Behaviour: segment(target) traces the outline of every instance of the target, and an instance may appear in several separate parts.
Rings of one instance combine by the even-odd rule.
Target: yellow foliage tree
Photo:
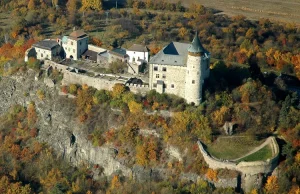
[[[30,0],[28,3],[28,9],[30,10],[34,10],[36,8],[36,4],[35,0]]]
[[[92,9],[93,10],[102,10],[102,0],[82,0],[82,10]]]
[[[186,38],[184,37],[188,34],[188,30],[186,28],[182,27],[179,29],[179,37],[182,38]]]
[[[35,106],[34,103],[30,103],[27,108],[27,122],[29,127],[30,127],[36,123],[37,119],[37,115],[35,110]]]
[[[224,106],[223,106],[218,110],[216,110],[213,114],[213,119],[216,124],[220,126],[223,125],[226,120],[230,118],[229,117],[230,109],[228,107]]]
[[[147,148],[145,144],[138,144],[136,147],[136,163],[142,166],[146,166],[148,165],[147,152]]]
[[[134,101],[130,101],[128,104],[128,105],[130,112],[136,114],[137,113],[141,113],[142,111],[142,104],[140,104]]]
[[[51,170],[44,179],[41,179],[40,182],[44,187],[45,189],[49,190],[58,183],[65,184],[63,185],[68,185],[68,182],[66,178],[64,178],[59,169],[54,168],[54,169]]]
[[[113,88],[112,95],[113,98],[120,98],[121,96],[126,90],[125,86],[122,84],[115,84]]]
[[[114,190],[115,189],[119,188],[121,185],[121,183],[118,176],[116,174],[112,179],[110,187],[110,189]]]
[[[274,194],[278,193],[279,186],[278,183],[278,178],[275,176],[269,176],[265,185],[265,187],[264,187],[267,194]]]

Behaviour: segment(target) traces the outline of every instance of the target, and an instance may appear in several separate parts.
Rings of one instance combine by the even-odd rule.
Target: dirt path
[[[268,138],[266,141],[259,146],[258,146],[251,151],[240,157],[236,159],[230,161],[234,161],[235,162],[254,153],[261,149],[270,143],[271,139],[272,138]]]

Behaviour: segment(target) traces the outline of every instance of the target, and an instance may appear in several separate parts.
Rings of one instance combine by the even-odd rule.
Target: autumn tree
[[[278,178],[275,176],[269,176],[265,185],[265,187],[264,187],[267,194],[274,194],[278,193],[279,186],[278,185]]]
[[[28,9],[30,10],[34,10],[36,7],[36,0],[29,0],[28,5]]]
[[[110,188],[112,190],[118,189],[121,185],[121,183],[118,175],[114,175],[111,181]]]
[[[217,171],[212,169],[208,168],[206,175],[207,178],[212,181],[217,181],[218,179],[217,175]]]
[[[218,110],[216,110],[213,114],[213,121],[219,126],[223,125],[226,122],[224,121],[228,121],[230,117],[230,109],[228,107],[224,106],[223,106]]]
[[[27,108],[27,119],[28,125],[29,127],[33,126],[36,122],[37,120],[37,116],[34,103],[30,103]]]
[[[134,101],[130,101],[128,104],[128,105],[130,112],[135,114],[143,112],[142,111],[142,104],[140,104]]]
[[[87,118],[91,111],[93,104],[93,98],[94,90],[86,85],[84,85],[83,84],[82,89],[78,89],[76,101],[76,110],[79,117],[81,121],[83,121]]]
[[[138,145],[137,143],[136,150],[136,163],[142,166],[146,166],[148,165],[147,150],[147,145],[144,143],[139,143]]]
[[[113,86],[112,97],[115,98],[121,98],[121,96],[126,90],[126,89],[125,85],[121,84],[116,84]]]
[[[82,0],[82,8],[80,9],[85,10],[90,9],[94,10],[98,10],[98,11],[102,9],[102,0]]]
[[[53,189],[59,182],[59,184],[67,186],[69,184],[67,180],[63,175],[59,169],[55,168],[54,168],[50,170],[45,178],[42,178],[40,181],[43,186],[45,189],[45,190],[49,191]]]

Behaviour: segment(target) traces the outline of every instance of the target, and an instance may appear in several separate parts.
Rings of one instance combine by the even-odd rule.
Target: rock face
[[[225,122],[224,126],[223,124],[223,128],[224,130],[226,135],[232,135],[233,133],[233,129],[234,123],[230,122]]]
[[[0,83],[0,115],[4,114],[12,105],[19,104],[26,107],[32,100],[35,103],[36,109],[39,116],[39,120],[37,124],[39,131],[38,138],[42,141],[48,143],[56,152],[74,165],[78,165],[82,163],[93,164],[97,164],[103,168],[103,175],[110,175],[115,172],[119,172],[126,176],[131,176],[131,169],[123,165],[115,159],[115,150],[109,146],[95,147],[87,140],[87,131],[81,129],[85,128],[79,125],[75,118],[75,108],[72,102],[72,99],[67,99],[66,96],[60,96],[51,83],[51,87],[47,87],[49,80],[41,81],[35,81],[35,72],[29,71],[26,75],[11,77],[10,78],[2,77]],[[46,97],[44,101],[39,99],[36,94],[37,90],[41,90],[45,91]]]
[[[134,166],[130,168],[126,166],[116,158],[117,150],[107,145],[99,147],[94,147],[88,139],[88,134],[89,124],[81,125],[76,119],[74,103],[72,98],[67,95],[61,95],[57,88],[57,85],[53,85],[52,80],[45,80],[42,75],[38,75],[39,79],[35,79],[36,72],[32,71],[28,71],[27,73],[11,77],[0,77],[0,115],[6,113],[11,106],[18,104],[26,107],[30,102],[34,102],[39,119],[36,127],[39,129],[38,140],[45,142],[55,150],[57,154],[65,159],[74,165],[79,165],[83,163],[101,167],[94,171],[94,178],[96,179],[103,175],[109,176],[116,172],[140,181],[154,180],[159,181],[171,176],[170,172],[166,169],[160,168],[148,169],[138,166]],[[103,124],[107,128],[116,128],[121,124],[116,122],[116,112],[111,110],[105,110],[102,114],[97,116],[97,121]],[[183,156],[176,147],[169,146],[167,150],[171,158],[181,161]],[[217,187],[236,186],[235,179],[229,181],[224,180],[214,183]],[[186,174],[181,178],[190,180],[196,182],[199,178],[206,181],[205,177],[201,177],[195,174]],[[40,100],[36,94],[39,89],[45,92],[45,100]],[[148,130],[141,131],[143,135],[151,134],[158,135],[154,131]]]

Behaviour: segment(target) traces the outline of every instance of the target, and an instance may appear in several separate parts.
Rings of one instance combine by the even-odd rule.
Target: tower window
[[[158,71],[158,67],[156,66],[154,66],[154,71]]]
[[[156,78],[159,78],[160,77],[159,74],[156,74]]]
[[[171,84],[171,88],[174,88],[175,87],[174,84]]]
[[[165,72],[168,70],[166,69],[168,68],[164,67],[163,66],[162,71],[166,71]]]
[[[192,80],[192,84],[195,84],[195,80]]]

